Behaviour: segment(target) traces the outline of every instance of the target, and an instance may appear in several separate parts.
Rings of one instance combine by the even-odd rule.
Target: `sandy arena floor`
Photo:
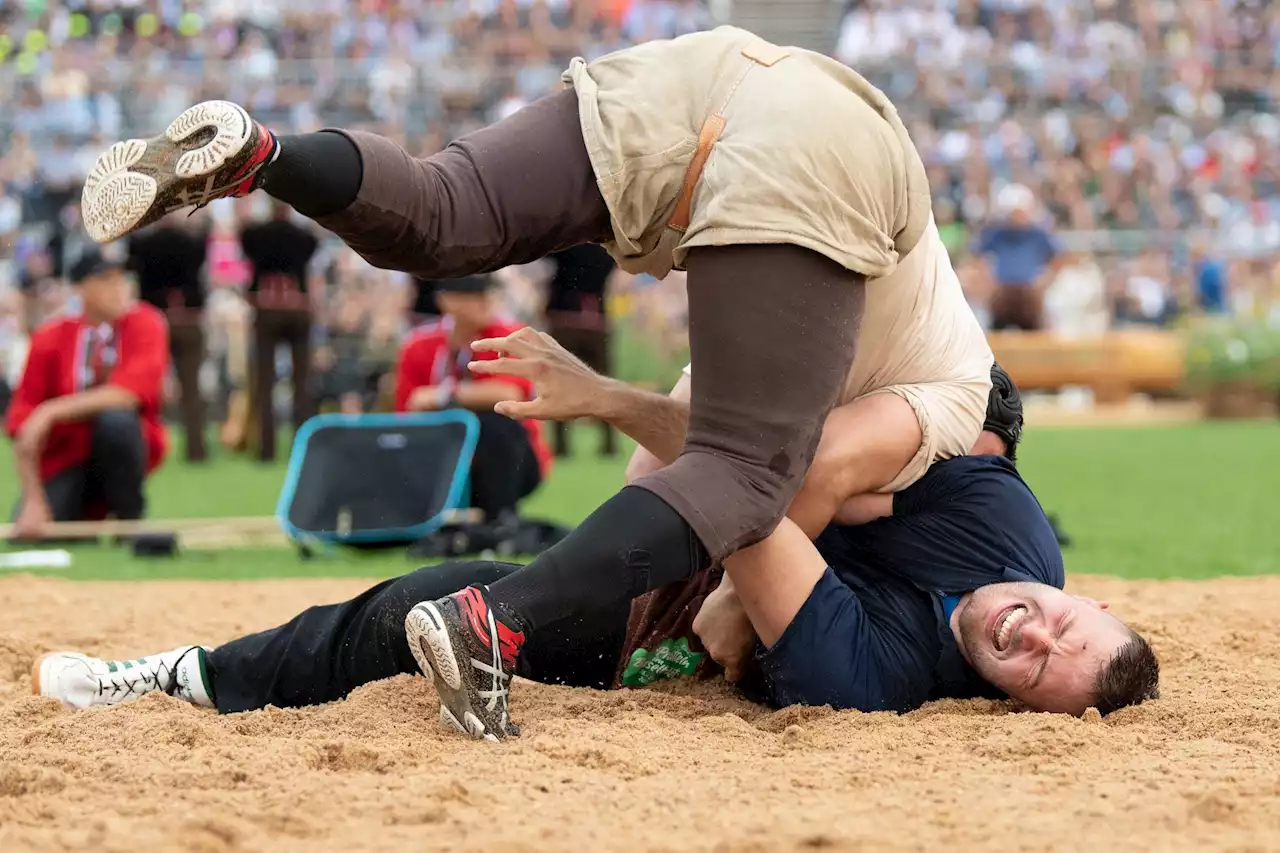
[[[29,662],[42,651],[66,647],[125,658],[193,641],[215,642],[280,622],[311,603],[338,600],[362,588],[359,581],[91,584],[13,577],[0,579],[0,843],[1,851],[389,851],[628,851],[931,850],[1275,850],[1280,842],[1280,579],[1247,579],[1202,583],[1129,583],[1099,578],[1080,580],[1074,590],[1105,599],[1151,637],[1165,666],[1164,700],[1102,721],[1010,713],[1002,704],[939,703],[902,717],[799,709],[772,713],[736,700],[721,684],[704,685],[693,696],[644,692],[596,693],[517,682],[512,710],[527,732],[519,741],[497,747],[467,741],[439,729],[430,690],[421,678],[403,677],[363,688],[344,702],[306,710],[278,710],[220,717],[159,695],[125,708],[75,713],[30,695]]]

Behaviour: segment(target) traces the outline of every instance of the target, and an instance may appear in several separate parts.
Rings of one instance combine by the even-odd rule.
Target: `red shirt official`
[[[410,396],[418,388],[439,386],[447,380],[479,382],[497,380],[519,387],[525,400],[531,400],[534,394],[532,381],[519,377],[472,374],[467,367],[469,362],[496,358],[499,354],[490,352],[472,353],[469,346],[459,350],[451,349],[449,338],[452,324],[447,316],[442,321],[422,326],[414,332],[401,351],[395,398],[396,412],[408,412]],[[541,422],[525,418],[522,423],[527,432],[541,475],[545,479],[551,467],[552,455],[543,437]],[[523,328],[525,324],[497,321],[483,327],[472,340],[505,337]]]
[[[12,438],[41,403],[105,384],[125,389],[140,400],[138,411],[147,450],[147,473],[160,466],[167,449],[167,433],[160,416],[163,383],[170,359],[168,326],[163,314],[152,305],[138,301],[113,324],[89,325],[80,315],[52,319],[33,333],[24,374],[7,411],[6,430]],[[67,469],[89,462],[92,436],[89,421],[58,422],[51,427],[40,456],[40,475],[46,481]]]

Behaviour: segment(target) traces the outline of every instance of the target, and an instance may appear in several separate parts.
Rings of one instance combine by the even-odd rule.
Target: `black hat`
[[[492,277],[488,275],[475,275],[458,278],[437,280],[433,282],[435,292],[470,293],[482,293],[491,289],[494,283]]]
[[[116,252],[90,244],[81,253],[71,264],[68,274],[69,281],[74,284],[80,284],[87,278],[125,267],[125,260]]]

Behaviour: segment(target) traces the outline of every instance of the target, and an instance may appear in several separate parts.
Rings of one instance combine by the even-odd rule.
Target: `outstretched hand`
[[[499,358],[471,361],[468,368],[475,374],[517,377],[533,381],[535,398],[529,401],[505,401],[495,405],[495,411],[512,418],[528,418],[540,420],[568,420],[596,415],[605,383],[609,381],[593,371],[548,335],[528,326],[506,337],[477,340],[471,344],[472,352],[498,353]]]

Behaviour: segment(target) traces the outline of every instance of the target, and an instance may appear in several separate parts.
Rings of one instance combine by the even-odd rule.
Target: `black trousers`
[[[86,464],[66,469],[43,483],[54,521],[77,521],[86,519],[91,508],[103,506],[109,515],[122,520],[141,519],[145,511],[145,499],[143,488],[146,466],[146,452],[139,416],[133,409],[102,412],[93,418],[90,458]],[[21,497],[14,515],[22,508]]]
[[[184,311],[169,313],[171,355],[180,388],[180,412],[186,439],[186,459],[191,462],[205,461],[207,454],[205,439],[205,405],[199,386],[199,373],[205,357],[205,337],[198,312]]]
[[[541,482],[541,475],[529,434],[522,423],[492,411],[476,412],[480,422],[480,432],[471,467],[471,505],[484,511],[487,520],[495,520],[504,514],[515,512],[519,500],[532,493]]]
[[[276,346],[286,342],[291,348],[292,363],[293,409],[292,419],[295,430],[313,415],[311,391],[309,384],[310,360],[310,339],[312,320],[310,312],[302,309],[283,309],[258,307],[255,314],[254,331],[254,352],[252,393],[254,412],[258,422],[259,438],[258,456],[261,461],[273,461],[276,456],[276,431],[275,414],[272,399],[276,381],[275,366]]]
[[[418,668],[409,650],[403,624],[408,611],[419,602],[441,598],[472,584],[490,584],[520,567],[514,564],[479,561],[443,563],[383,582],[347,602],[309,608],[285,625],[241,638],[214,649],[207,658],[207,672],[219,712],[228,713],[259,709],[269,704],[279,707],[298,707],[338,700],[363,684],[401,674],[418,674]],[[630,606],[629,602],[615,608],[556,623],[530,637],[521,654],[518,675],[543,683],[604,689],[611,688],[621,652]]]
[[[600,314],[576,313],[555,311],[547,313],[547,332],[568,351],[583,361],[586,365],[602,375],[611,376],[610,335],[607,319]],[[557,421],[553,423],[555,456],[566,459],[570,454],[569,433],[573,423],[565,421]],[[600,421],[601,436],[600,455],[612,457],[617,451],[615,430],[606,422]]]

